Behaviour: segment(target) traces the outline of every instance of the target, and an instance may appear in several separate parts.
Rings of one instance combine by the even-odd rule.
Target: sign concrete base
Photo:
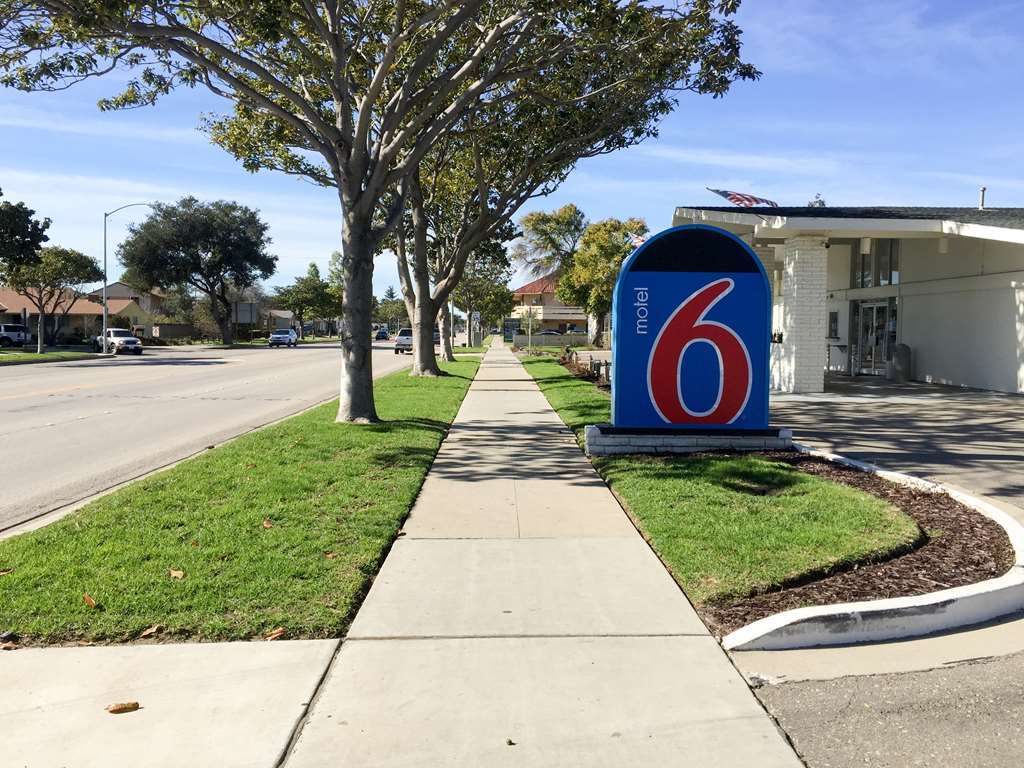
[[[749,429],[737,429],[681,430],[677,428],[636,428],[616,427],[606,424],[585,426],[585,450],[588,455],[595,456],[634,454],[680,454],[719,450],[747,451],[788,450],[793,448],[792,430],[787,428]]]

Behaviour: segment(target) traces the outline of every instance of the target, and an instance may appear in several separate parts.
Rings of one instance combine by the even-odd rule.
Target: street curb
[[[802,445],[795,443],[796,450],[840,464],[875,474],[889,481],[933,492],[942,492],[991,519],[1005,530],[1015,553],[1015,562],[1007,573],[999,577],[972,584],[915,596],[817,606],[788,610],[751,623],[725,636],[721,642],[726,650],[778,650],[875,642],[916,637],[977,624],[1021,611],[1024,606],[1024,526],[993,504],[958,489]]]

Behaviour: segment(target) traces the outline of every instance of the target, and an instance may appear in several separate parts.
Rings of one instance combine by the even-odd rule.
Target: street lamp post
[[[107,297],[108,273],[107,254],[108,250],[107,245],[107,223],[110,216],[120,211],[130,207],[143,206],[151,206],[151,203],[142,202],[138,203],[133,203],[124,205],[103,214],[103,268],[104,280],[102,290],[102,321],[101,344],[101,353],[107,353],[108,308]]]

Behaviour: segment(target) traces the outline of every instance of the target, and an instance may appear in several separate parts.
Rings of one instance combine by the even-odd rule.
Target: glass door
[[[885,371],[890,332],[888,300],[883,302],[862,302],[859,306],[858,337],[859,372],[863,374],[876,375],[884,375]]]

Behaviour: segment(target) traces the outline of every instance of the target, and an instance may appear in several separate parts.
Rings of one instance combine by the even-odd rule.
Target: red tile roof
[[[0,288],[0,306],[5,306],[4,313],[19,314],[24,310],[31,315],[37,312],[36,308],[27,298],[22,296],[11,289]],[[68,314],[73,315],[102,315],[102,304],[97,301],[93,301],[83,298],[76,301]],[[108,310],[110,314],[117,314],[130,305],[134,304],[133,300],[109,298],[108,303]]]
[[[536,294],[554,294],[558,283],[558,272],[552,272],[520,287],[512,291],[513,295]]]

